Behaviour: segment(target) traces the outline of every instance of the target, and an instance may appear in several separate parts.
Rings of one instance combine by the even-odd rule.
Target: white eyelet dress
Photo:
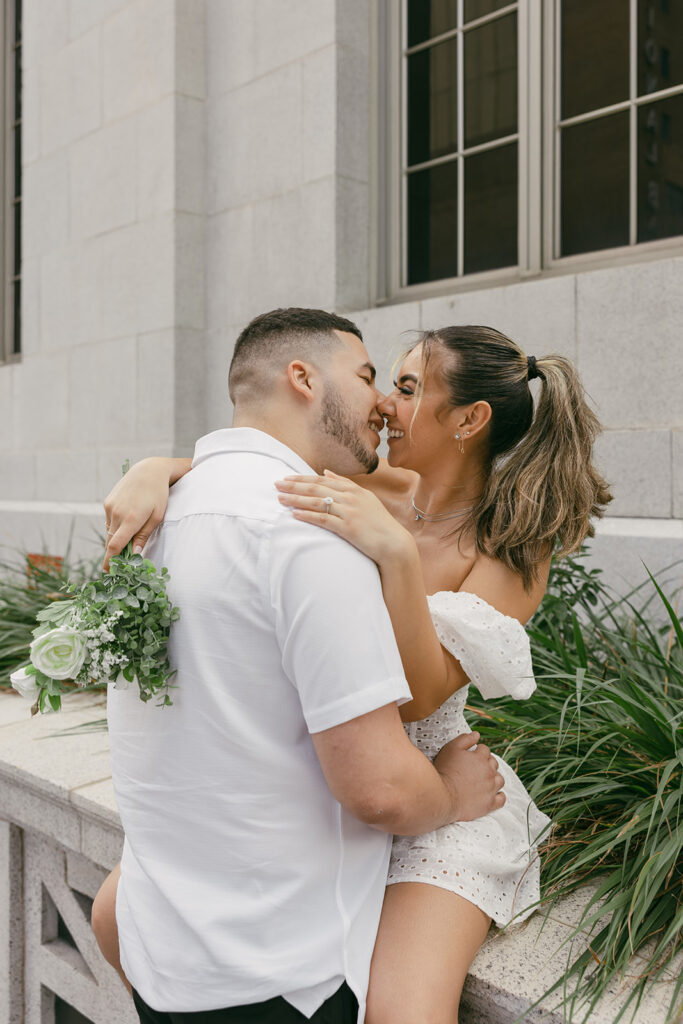
[[[402,882],[421,882],[447,889],[475,904],[501,927],[521,921],[532,913],[539,899],[540,862],[536,844],[548,834],[551,820],[537,809],[516,773],[499,757],[499,769],[505,780],[506,805],[476,820],[448,825],[423,836],[394,838],[387,884]],[[528,636],[519,621],[504,615],[475,595],[463,592],[440,592],[428,598],[431,615],[441,644],[454,656],[485,699],[507,695],[515,699],[527,699],[535,689]],[[463,715],[469,687],[464,687],[447,700],[437,711],[424,720],[405,726],[413,743],[431,760],[449,740],[472,729]],[[485,725],[481,731],[485,742]]]

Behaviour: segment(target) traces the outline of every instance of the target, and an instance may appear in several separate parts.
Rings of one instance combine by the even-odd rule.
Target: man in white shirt
[[[109,691],[109,721],[115,789],[126,836],[117,900],[121,963],[133,987],[140,1021],[159,1024],[302,1021],[330,1024],[363,1020],[369,969],[384,891],[391,835],[424,833],[459,818],[473,818],[502,805],[501,780],[486,749],[461,736],[440,755],[436,767],[408,741],[396,705],[410,698],[374,563],[332,533],[301,523],[279,504],[273,482],[287,474],[332,471],[347,475],[375,469],[380,426],[373,367],[355,325],[323,311],[291,309],[258,316],[239,337],[229,376],[235,425],[199,439],[191,471],[173,488],[165,518],[145,553],[170,571],[169,595],[182,612],[172,631],[170,657],[178,672],[172,707],[162,710],[141,702],[134,689]]]

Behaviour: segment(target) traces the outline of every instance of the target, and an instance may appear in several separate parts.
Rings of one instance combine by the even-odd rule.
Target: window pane
[[[638,114],[638,241],[643,241],[683,234],[683,93],[640,108]]]
[[[457,27],[457,0],[408,0],[408,46],[412,46]]]
[[[408,57],[408,164],[412,165],[453,152],[457,147],[457,45],[455,38]]]
[[[465,146],[472,146],[517,132],[517,19],[515,13],[465,33],[464,45],[465,105]]]
[[[464,15],[465,23],[493,12],[507,5],[511,0],[465,0],[464,7]]]
[[[663,89],[683,83],[683,4],[678,0],[638,0],[638,94],[642,96]]]
[[[408,175],[407,188],[408,216],[408,284],[426,281],[457,276],[457,160]]]
[[[561,178],[562,186],[561,209],[561,250],[563,256],[629,244],[629,117],[626,111],[617,114],[563,129],[562,134]]]
[[[465,206],[464,219],[465,238],[464,245],[465,273],[469,273],[518,264],[517,232],[518,182],[518,168],[517,143],[471,155],[465,160],[464,175]]]
[[[629,3],[625,0],[563,0],[561,20],[561,67],[562,119],[629,99]]]

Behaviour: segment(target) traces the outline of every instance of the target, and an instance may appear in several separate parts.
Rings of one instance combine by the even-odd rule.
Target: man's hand
[[[460,735],[445,745],[434,760],[434,765],[452,795],[455,811],[454,820],[461,821],[473,820],[503,806],[506,798],[502,790],[504,780],[498,769],[498,762],[486,745],[479,743],[479,732]]]

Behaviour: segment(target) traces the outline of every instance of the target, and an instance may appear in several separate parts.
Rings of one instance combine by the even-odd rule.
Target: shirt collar
[[[316,475],[315,471],[295,452],[271,435],[255,428],[242,427],[240,428],[225,428],[214,431],[200,438],[196,443],[192,464],[193,468],[213,455],[242,452],[264,455],[285,463],[295,474]]]

